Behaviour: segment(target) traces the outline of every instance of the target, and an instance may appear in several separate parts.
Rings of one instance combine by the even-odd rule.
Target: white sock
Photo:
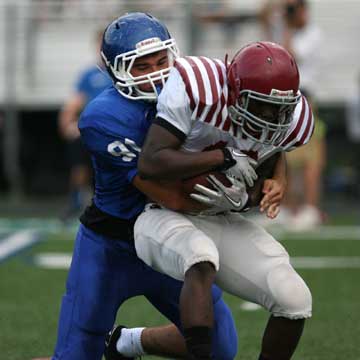
[[[141,341],[141,337],[142,331],[146,328],[132,328],[128,329],[124,327],[121,332],[121,336],[117,342],[116,347],[118,352],[127,357],[136,357],[141,356],[146,354],[142,346]]]

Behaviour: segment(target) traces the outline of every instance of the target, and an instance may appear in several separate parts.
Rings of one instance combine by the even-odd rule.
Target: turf
[[[32,263],[32,255],[44,252],[71,252],[73,246],[72,235],[65,233],[46,236],[44,241],[8,260],[0,264],[0,322],[1,326],[0,337],[1,359],[24,360],[51,354],[56,340],[57,317],[66,277],[66,271],[41,269]],[[360,269],[317,269],[299,271],[312,290],[314,305],[313,318],[307,322],[305,331],[294,360],[360,360],[360,349],[357,342],[360,337],[359,309],[360,299],[360,289],[359,285]],[[262,332],[267,320],[268,315],[265,310],[245,311],[241,309],[241,300],[226,294],[225,299],[232,309],[239,335],[239,351],[236,359],[249,360],[256,360]],[[295,241],[285,240],[283,243],[292,256],[360,256],[360,241],[352,240],[315,240]],[[124,304],[118,315],[118,320],[129,326],[144,326],[165,324],[166,320],[141,298],[135,298]]]

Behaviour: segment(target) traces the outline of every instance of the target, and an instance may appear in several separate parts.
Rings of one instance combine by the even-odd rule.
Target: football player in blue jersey
[[[104,31],[101,54],[113,84],[87,105],[80,118],[79,125],[82,141],[91,155],[95,178],[95,194],[92,203],[80,218],[81,222],[76,239],[72,262],[67,281],[66,292],[62,300],[59,323],[57,343],[53,360],[100,360],[104,352],[107,360],[129,359],[148,353],[162,356],[195,359],[188,355],[187,348],[192,339],[183,339],[179,315],[179,300],[182,283],[150,268],[137,257],[133,241],[133,224],[145,205],[147,197],[141,192],[142,188],[156,200],[165,204],[170,208],[180,210],[202,205],[184,196],[179,191],[141,180],[137,174],[137,159],[148,129],[155,116],[157,96],[167,78],[177,52],[175,41],[170,36],[165,26],[152,16],[144,13],[131,13],[116,19]],[[144,328],[127,329],[117,327],[111,332],[105,350],[105,338],[113,326],[118,309],[125,300],[140,295],[145,296],[151,304],[173,323],[157,328]],[[215,322],[213,337],[213,354],[215,359],[234,359],[237,349],[237,337],[233,320],[229,309],[221,298],[221,291],[215,285],[212,290]]]

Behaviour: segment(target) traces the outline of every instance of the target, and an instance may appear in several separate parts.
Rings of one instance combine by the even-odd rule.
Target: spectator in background
[[[6,187],[8,186],[6,177],[5,173],[4,162],[4,155],[1,155],[0,158],[0,192],[1,192],[8,188]],[[0,114],[0,147],[4,152],[4,115],[1,111]]]
[[[80,113],[87,103],[93,99],[107,87],[112,83],[110,78],[107,74],[99,56],[96,64],[89,67],[82,72],[79,77],[76,84],[75,91],[67,101],[62,108],[59,115],[59,130],[61,135],[66,142],[67,150],[67,156],[69,163],[70,170],[69,181],[69,191],[70,191],[68,207],[62,215],[62,219],[66,221],[79,214],[85,207],[90,199],[92,191],[91,188],[91,168],[90,159],[80,140],[80,133],[78,127],[78,118]],[[99,30],[96,34],[96,51],[99,53],[103,30]]]
[[[325,137],[326,131],[325,124],[319,118],[317,114],[314,99],[316,93],[318,56],[322,41],[321,30],[310,21],[309,6],[307,0],[269,0],[264,3],[259,17],[267,39],[282,44],[296,59],[300,74],[300,87],[302,92],[311,102],[316,123],[314,135],[308,145],[297,151],[287,155],[289,174],[289,183],[286,201],[278,220],[281,224],[285,224],[295,230],[306,230],[322,223],[323,215],[319,208],[321,190],[322,174],[325,163],[326,148]]]
[[[350,140],[355,143],[360,143],[360,74],[359,72],[357,85],[357,90],[353,96],[351,97],[346,105],[346,117],[347,133]]]
[[[352,148],[355,154],[360,154],[360,72],[358,75],[357,88],[356,90],[349,99],[346,104],[346,128],[348,137],[351,143]],[[358,195],[360,195],[360,161],[358,156],[355,165],[355,181],[354,181],[357,185],[356,190]]]

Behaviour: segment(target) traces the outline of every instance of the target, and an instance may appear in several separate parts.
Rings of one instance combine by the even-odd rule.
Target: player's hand
[[[78,128],[78,124],[76,123],[69,123],[59,128],[62,134],[65,139],[71,141],[76,139],[80,137],[80,132]]]
[[[278,203],[274,203],[267,208],[266,212],[266,216],[271,219],[272,219],[276,218],[280,211],[280,204]]]
[[[283,199],[285,193],[286,187],[286,181],[280,181],[276,179],[265,179],[262,191],[264,195],[260,203],[260,212],[265,212],[268,217],[272,219],[276,217],[279,212],[279,208],[280,204]]]
[[[231,177],[239,179],[242,182],[246,184],[251,187],[254,185],[254,182],[258,177],[255,170],[257,163],[256,161],[240,151],[240,150],[230,147],[225,148],[230,154],[235,163],[233,166],[223,172]]]
[[[200,184],[196,184],[194,188],[198,193],[191,193],[190,197],[210,207],[202,213],[208,213],[208,214],[231,210],[236,211],[241,211],[247,203],[248,197],[245,184],[236,179],[229,177],[228,178],[232,185],[231,187],[227,187],[220,182],[214,175],[209,175],[207,179],[214,189],[209,188]]]

